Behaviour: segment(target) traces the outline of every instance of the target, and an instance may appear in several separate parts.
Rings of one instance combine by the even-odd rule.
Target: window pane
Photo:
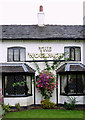
[[[75,48],[75,60],[81,61],[80,60],[80,48]]]
[[[83,75],[77,75],[77,93],[83,93],[83,92],[85,88],[85,79]]]
[[[25,61],[26,53],[25,52],[25,48],[17,47],[19,48],[15,47],[12,47],[14,48],[9,48],[8,51],[8,61]]]
[[[76,93],[76,75],[71,74],[70,76],[69,74],[68,85],[68,91],[69,95],[71,93]]]
[[[75,60],[74,57],[75,57],[74,54],[74,48],[69,49],[71,50],[70,53],[71,51],[70,55],[71,53],[71,60]]]
[[[8,61],[10,61],[8,62],[13,61],[13,49],[8,49]]]
[[[31,76],[27,76],[27,82],[28,94],[31,94],[31,83],[32,85],[31,80]]]
[[[25,61],[25,49],[20,49],[20,61]]]
[[[6,76],[5,77],[5,86],[4,84],[5,90],[5,95],[8,96],[8,95],[11,96],[19,96],[24,95],[22,96],[29,94],[27,93],[31,94],[31,77],[28,77],[28,83],[24,82],[27,80],[25,80],[25,76],[23,75],[8,75]],[[18,82],[22,85],[18,85],[13,87],[14,82],[15,83],[19,83]],[[24,84],[22,82],[23,80]]]
[[[19,61],[19,49],[14,49],[14,61]]]
[[[65,55],[65,59],[69,59],[69,48],[64,48]]]
[[[85,75],[82,75],[82,79],[83,85],[83,92],[85,95]]]
[[[61,93],[67,93],[67,75],[61,75]]]
[[[18,84],[15,88],[15,94],[18,95],[25,95],[25,85],[22,84],[21,86],[19,85]],[[15,78],[15,83],[18,83],[19,81],[20,85],[22,81],[25,81],[25,76],[20,75],[16,75]]]
[[[5,76],[5,95],[14,95],[14,89],[13,85],[14,81],[14,76],[12,75],[7,75],[9,76]]]

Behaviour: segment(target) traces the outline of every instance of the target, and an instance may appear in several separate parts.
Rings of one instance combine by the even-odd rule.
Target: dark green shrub
[[[69,104],[71,103],[64,102],[64,105],[65,109],[69,110],[73,110],[75,107],[75,105],[73,104]]]
[[[15,107],[19,112],[20,110],[20,104],[18,102],[16,105],[15,103]]]
[[[41,103],[42,108],[45,109],[49,109],[54,108],[56,104],[54,103],[49,101],[49,99],[46,100]]]
[[[4,108],[2,109],[6,111],[4,112],[10,112],[11,111],[10,107],[12,107],[8,104],[9,105],[3,104],[2,108]]]
[[[64,102],[64,105],[65,109],[71,110],[75,109],[75,106],[78,101],[77,102],[75,97],[68,97],[68,101],[67,99],[68,103],[66,102]]]

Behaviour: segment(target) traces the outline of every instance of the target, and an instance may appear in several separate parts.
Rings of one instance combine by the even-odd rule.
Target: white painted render
[[[85,40],[83,43],[83,64],[85,64]]]
[[[50,41],[46,40],[36,40],[38,41],[34,40],[3,40],[2,44],[0,41],[0,53],[1,51],[2,55],[0,55],[0,63],[7,63],[7,48],[12,47],[25,47],[26,49],[26,60],[34,60],[28,56],[28,53],[37,54],[37,53],[40,54],[39,46],[40,47],[51,47],[52,49],[52,51],[48,53],[56,54],[57,53],[64,53],[64,47],[69,46],[76,46],[81,47],[81,61],[78,61],[85,64],[85,42],[77,40],[48,40]],[[13,97],[4,98],[4,103],[6,104],[10,103],[9,104],[13,106],[17,103],[19,102],[21,106],[27,106],[33,104],[34,104],[34,85],[32,88],[32,96],[24,97],[19,97],[11,98]],[[65,96],[61,96],[60,93],[60,79],[58,79],[58,103],[63,104],[67,99],[67,97]],[[36,95],[35,102],[36,104],[40,104],[41,98],[40,92],[39,94],[36,89],[35,97]],[[83,104],[83,99],[85,99],[83,96],[76,96],[78,101],[79,101],[78,104]],[[49,99],[51,100],[51,101],[56,103],[56,88],[53,93],[53,97]],[[42,70],[43,69],[45,68],[45,63],[38,63]],[[32,67],[32,68],[36,70],[34,63],[29,63],[27,62],[28,65]],[[2,83],[0,78],[0,88],[2,84]],[[42,58],[36,58],[37,60],[40,59],[39,60]],[[38,74],[36,71],[36,75]],[[46,53],[48,52],[43,52]]]
[[[58,41],[60,40],[57,40],[53,41],[55,40],[50,41],[46,40],[48,41],[44,40],[44,41],[39,40],[41,41],[37,40],[39,41],[32,40],[34,41],[23,41],[25,40],[17,41],[17,43],[15,39],[15,41],[11,40],[12,41],[8,40],[7,41],[3,41],[1,45],[2,46],[2,50],[1,50],[3,54],[2,55],[0,61],[1,62],[7,62],[7,48],[12,47],[17,47],[17,46],[21,47],[25,47],[26,49],[26,60],[34,60],[28,56],[28,53],[33,53],[34,54],[39,53],[40,54],[39,46],[40,47],[51,47],[52,49],[52,51],[48,53],[54,53],[52,54],[60,53],[64,53],[64,47],[67,46],[77,46],[81,47],[81,62],[83,62],[83,42],[81,41],[77,41],[73,40],[73,41],[69,40],[65,40],[61,41],[63,40]],[[39,60],[41,58],[35,58]],[[45,51],[44,53],[46,53]]]
[[[2,88],[2,74],[0,74],[0,88]]]

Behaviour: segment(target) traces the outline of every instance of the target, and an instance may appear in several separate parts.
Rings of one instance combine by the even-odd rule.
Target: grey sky
[[[32,24],[37,24],[37,14],[39,10],[39,6],[42,5],[43,5],[44,9],[45,17],[45,24],[49,24],[66,25],[82,25],[83,23],[83,1],[85,0],[0,0],[0,24],[29,24],[27,25]]]

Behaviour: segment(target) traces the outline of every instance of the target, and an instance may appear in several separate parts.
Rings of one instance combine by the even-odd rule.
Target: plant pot
[[[43,101],[44,103],[45,101],[46,100],[41,100],[41,105]]]
[[[41,105],[43,101],[44,103],[45,101],[50,99],[44,99],[46,100],[41,100]]]

